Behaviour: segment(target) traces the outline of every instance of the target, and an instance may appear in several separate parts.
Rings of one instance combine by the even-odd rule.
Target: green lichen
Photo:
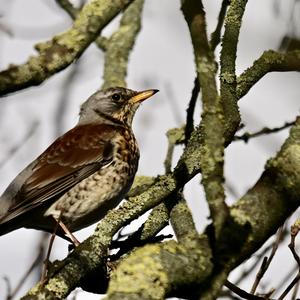
[[[51,40],[44,43],[41,43],[36,46],[40,54],[32,58],[22,65],[0,72],[0,95],[2,95],[34,85],[38,85],[54,74],[65,68],[81,55],[84,50],[95,40],[98,34],[105,25],[125,7],[132,1],[128,0],[118,1],[94,0],[85,5],[71,28],[65,32],[56,36]]]
[[[137,35],[141,28],[141,14],[144,2],[144,0],[135,0],[132,4],[128,6],[124,13],[120,22],[120,26],[118,30],[114,33],[108,41],[106,47],[105,61],[103,78],[105,79],[101,88],[107,88],[113,86],[121,86],[125,87],[126,83],[125,79],[127,74],[127,67],[128,63],[129,55],[134,45]]]
[[[149,245],[137,250],[119,265],[118,269],[113,274],[108,291],[108,298],[116,293],[119,294],[140,294],[142,299],[163,299],[169,283],[168,281],[168,277],[163,266],[157,257],[161,251],[159,245]]]

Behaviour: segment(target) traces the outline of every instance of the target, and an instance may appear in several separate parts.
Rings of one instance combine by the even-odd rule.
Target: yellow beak
[[[133,104],[141,102],[147,99],[157,93],[160,90],[154,89],[149,89],[151,90],[147,90],[139,92],[129,100],[129,103]]]

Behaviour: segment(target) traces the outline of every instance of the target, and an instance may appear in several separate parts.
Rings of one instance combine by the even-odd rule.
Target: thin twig
[[[286,295],[290,292],[293,287],[298,285],[300,277],[300,260],[299,256],[296,251],[295,246],[295,240],[300,230],[300,222],[298,219],[291,227],[291,231],[290,236],[291,240],[289,245],[288,246],[298,266],[298,273],[292,281],[280,296],[278,299],[279,300],[280,300],[284,299]]]
[[[164,163],[165,168],[165,172],[166,174],[171,172],[172,166],[172,162],[173,156],[175,145],[169,141],[168,140],[168,145],[166,157]]]
[[[227,290],[222,290],[219,295],[219,296],[223,298],[224,297],[226,297],[226,299],[235,300],[240,300],[241,298],[235,294],[233,294],[231,290],[227,289],[229,290],[225,289]]]
[[[278,230],[276,237],[276,239],[273,245],[271,253],[269,257],[264,257],[263,261],[259,270],[256,276],[256,278],[250,292],[251,294],[255,294],[255,292],[259,284],[265,273],[269,267],[274,257],[280,243],[282,239],[283,233],[283,226],[281,226]]]
[[[196,102],[200,91],[200,84],[198,78],[196,77],[194,81],[194,86],[192,92],[192,93],[187,110],[185,132],[185,145],[186,145],[190,137],[192,132],[194,129],[194,117],[193,119]]]
[[[298,282],[296,284],[291,297],[291,300],[296,300],[299,288],[300,283],[299,279]]]
[[[229,281],[227,279],[224,285],[233,292],[238,295],[244,299],[253,300],[267,300],[265,299],[267,298],[255,295],[254,295],[243,290],[238,287]]]
[[[176,145],[182,144],[185,140],[184,128],[173,128],[173,129],[169,129],[166,134],[168,139],[168,147],[166,157],[164,163],[166,175],[167,174],[171,172],[172,165],[172,162],[173,154],[175,146]]]
[[[291,121],[293,122],[286,122],[283,126],[271,128],[265,127],[258,131],[253,133],[249,133],[247,132],[242,135],[234,137],[234,141],[244,141],[246,144],[249,140],[249,139],[257,137],[263,135],[268,134],[275,133],[290,127],[295,124],[295,121]]]
[[[80,10],[73,5],[69,0],[56,0],[56,3],[69,14],[72,18],[73,19],[75,19]]]
[[[278,299],[279,300],[283,300],[286,296],[291,290],[299,281],[300,277],[300,273],[299,272],[296,276],[288,286],[285,290],[280,296]]]
[[[217,47],[220,42],[221,38],[221,31],[223,26],[226,13],[229,2],[228,0],[223,0],[222,3],[218,18],[218,22],[215,30],[211,35],[211,40],[210,42],[211,48],[213,51]]]
[[[287,285],[286,284],[290,279],[293,275],[294,277],[294,275],[298,269],[298,265],[295,265],[281,280],[278,284],[279,288],[281,286]]]
[[[6,276],[4,276],[3,279],[5,281],[6,285],[6,292],[7,290],[6,294],[7,296],[6,295],[6,300],[10,300],[11,298],[12,290],[10,281],[8,277]]]
[[[239,276],[239,278],[235,281],[235,285],[239,285],[241,281],[245,279],[248,275],[252,273],[255,268],[257,267],[261,260],[266,254],[266,253],[270,251],[270,250],[273,246],[273,244],[270,244],[263,249],[261,253],[258,254],[253,256],[253,259],[255,259],[255,262],[241,273]],[[280,284],[277,286],[283,286],[286,281],[286,280],[291,277],[294,272],[295,274],[295,268],[287,277],[287,279]],[[288,231],[286,228],[286,226],[284,226],[284,230],[282,234],[282,241],[287,235]]]
[[[297,262],[300,271],[300,259],[295,249],[295,240],[297,235],[298,235],[300,228],[300,221],[296,221],[291,227],[291,235],[290,233],[291,239],[290,244],[288,246],[290,249],[296,262]]]

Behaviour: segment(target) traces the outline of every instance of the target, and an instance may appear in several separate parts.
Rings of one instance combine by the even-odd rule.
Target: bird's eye
[[[112,99],[116,101],[117,101],[121,99],[121,95],[117,93],[116,93],[112,95]]]

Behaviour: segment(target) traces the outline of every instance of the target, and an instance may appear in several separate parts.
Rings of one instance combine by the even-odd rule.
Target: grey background
[[[134,123],[134,130],[140,146],[141,156],[138,174],[155,175],[164,173],[163,164],[167,145],[165,133],[169,128],[182,125],[185,120],[185,111],[192,90],[195,73],[192,49],[188,30],[180,10],[180,2],[168,0],[149,0],[145,3],[142,29],[130,58],[127,83],[131,89],[157,88],[161,92],[143,105],[137,113]],[[79,106],[90,94],[100,87],[104,60],[103,53],[92,44],[78,62],[76,73],[70,91],[66,90],[66,81],[72,70],[72,66],[54,76],[43,84],[8,96],[0,101],[0,194],[19,172],[54,140],[56,136],[72,127],[76,123]],[[43,0],[0,0],[1,27],[11,32],[12,36],[0,31],[0,66],[3,70],[10,63],[19,64],[35,53],[32,45],[68,28],[71,22],[65,12],[56,6],[55,1]],[[267,49],[277,49],[284,34],[293,32],[298,34],[292,18],[297,19],[297,12],[293,10],[293,0],[276,1],[280,14],[274,9],[274,0],[250,0],[247,6],[238,47],[237,72],[241,72],[248,67]],[[292,121],[299,112],[299,73],[274,73],[266,75],[240,102],[240,111],[247,131],[259,130],[263,126],[280,126],[286,121]],[[277,151],[288,134],[287,130],[280,133],[252,140],[247,144],[235,142],[226,149],[226,158],[225,169],[228,203],[232,202],[243,194],[259,177],[267,159]],[[41,233],[33,230],[22,229],[0,237],[0,298],[4,299],[6,292],[6,285],[2,277],[7,276],[13,288],[35,258]],[[202,230],[208,222],[208,213],[198,176],[187,185],[185,192],[198,229]],[[282,276],[295,264],[287,248],[283,245],[277,258],[268,273],[270,285],[276,287]],[[204,3],[207,13],[209,33],[215,28],[221,1],[206,0]],[[67,244],[57,237],[52,255],[53,260],[63,258],[67,253]],[[24,287],[18,295],[23,295],[37,278],[36,272],[28,280]],[[57,111],[62,109],[59,105],[63,97],[65,106],[60,126],[57,126]],[[78,292],[77,299],[99,299],[99,295]],[[78,238],[82,240],[93,232],[93,226],[77,233]],[[23,139],[35,122],[39,122],[31,137],[23,143]],[[119,18],[105,30],[104,34],[109,35],[118,25]],[[248,289],[254,278],[242,283],[241,287]],[[200,101],[196,111],[196,122],[200,121]],[[240,269],[231,274],[231,279],[237,278]],[[175,159],[179,157],[182,148],[177,147]],[[134,222],[133,226],[128,231],[137,226],[138,222]],[[292,220],[296,219],[297,215],[293,215]]]

